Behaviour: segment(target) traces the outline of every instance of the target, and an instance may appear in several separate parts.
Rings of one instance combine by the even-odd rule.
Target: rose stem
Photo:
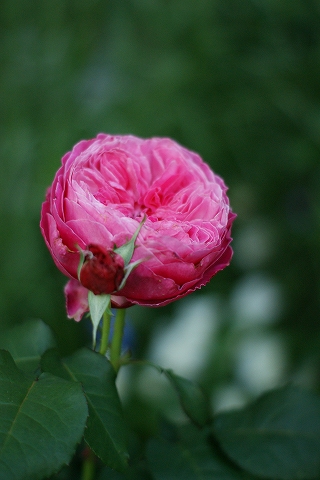
[[[82,473],[81,480],[92,480],[94,479],[95,471],[95,455],[92,450],[88,448],[86,453],[86,457],[83,463],[82,468]]]
[[[117,373],[120,366],[120,360],[122,341],[124,330],[125,321],[125,317],[126,309],[118,309],[115,320],[113,336],[111,345],[110,354],[110,361],[114,368]]]
[[[103,315],[103,319],[102,334],[100,346],[99,353],[105,356],[106,353],[108,348],[108,344],[110,328],[111,315],[106,311],[105,311]]]
[[[83,463],[81,480],[93,480],[95,472],[95,455],[91,449],[87,447],[86,453],[86,457]],[[111,316],[106,310],[103,315],[102,326],[102,334],[99,351],[101,355],[105,356],[108,348],[108,344],[110,328]]]
[[[113,336],[110,351],[110,360],[116,372],[118,372],[120,365],[120,360],[122,341],[124,330],[126,309],[118,309],[115,320]],[[93,480],[95,471],[95,456],[91,449],[88,449],[87,455],[83,463],[82,478],[81,480]],[[99,353],[105,356],[108,348],[108,343],[110,328],[111,315],[105,311],[103,315],[103,319],[102,334]]]

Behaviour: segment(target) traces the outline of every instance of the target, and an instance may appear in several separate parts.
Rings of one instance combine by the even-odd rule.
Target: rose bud
[[[89,244],[87,250],[84,263],[80,272],[80,280],[81,284],[96,295],[103,294],[110,294],[118,289],[124,276],[124,262],[123,258],[112,250],[108,250],[99,245]]]

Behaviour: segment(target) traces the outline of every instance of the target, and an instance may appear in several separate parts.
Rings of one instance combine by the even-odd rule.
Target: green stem
[[[95,455],[92,450],[88,447],[86,457],[83,462],[82,469],[82,475],[81,480],[93,480],[95,475]],[[102,326],[102,333],[99,351],[100,354],[104,356],[106,354],[108,347],[109,334],[110,330],[111,314],[105,311],[103,315]]]
[[[81,480],[94,480],[95,468],[95,456],[91,449],[88,448],[87,455],[85,459],[84,460],[82,468],[82,473]]]
[[[122,341],[124,330],[126,309],[118,309],[115,320],[113,336],[110,351],[110,361],[114,368],[117,373],[120,366],[120,361]]]
[[[103,315],[102,335],[101,340],[99,352],[101,355],[105,356],[108,348],[109,335],[110,331],[110,326],[111,316],[106,310]]]

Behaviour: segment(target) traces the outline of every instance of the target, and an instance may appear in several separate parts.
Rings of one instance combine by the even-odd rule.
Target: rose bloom
[[[56,265],[70,279],[65,288],[68,316],[80,320],[84,312],[88,311],[87,290],[78,280],[77,271],[80,259],[79,248],[85,251],[90,245],[109,252],[129,241],[145,216],[146,220],[138,235],[132,261],[143,260],[130,274],[123,288],[112,292],[112,306],[127,307],[135,304],[155,307],[165,305],[186,295],[203,286],[218,272],[229,264],[232,256],[231,241],[231,224],[235,217],[230,208],[225,184],[196,153],[190,151],[168,138],[141,139],[134,136],[114,136],[100,133],[95,139],[81,141],[62,158],[62,165],[56,174],[42,207],[40,226],[44,239]]]

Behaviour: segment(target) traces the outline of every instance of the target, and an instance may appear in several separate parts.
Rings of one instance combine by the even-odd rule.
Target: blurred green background
[[[55,330],[62,351],[66,353],[86,342],[86,321],[78,324],[66,319],[62,289],[66,280],[53,264],[39,231],[39,214],[45,192],[59,166],[62,155],[81,139],[94,137],[98,132],[129,133],[144,137],[168,136],[200,154],[227,183],[233,209],[238,215],[233,231],[234,258],[230,267],[216,276],[202,291],[163,309],[130,309],[137,355],[172,361],[172,368],[201,380],[213,393],[213,403],[218,408],[289,380],[319,389],[320,365],[319,285],[320,145],[320,3],[316,0],[90,0],[15,1],[3,0],[1,8],[1,66],[0,91],[2,172],[0,176],[1,253],[0,320],[2,330],[27,318],[41,318]],[[187,343],[198,334],[200,339],[211,337],[208,345]]]

